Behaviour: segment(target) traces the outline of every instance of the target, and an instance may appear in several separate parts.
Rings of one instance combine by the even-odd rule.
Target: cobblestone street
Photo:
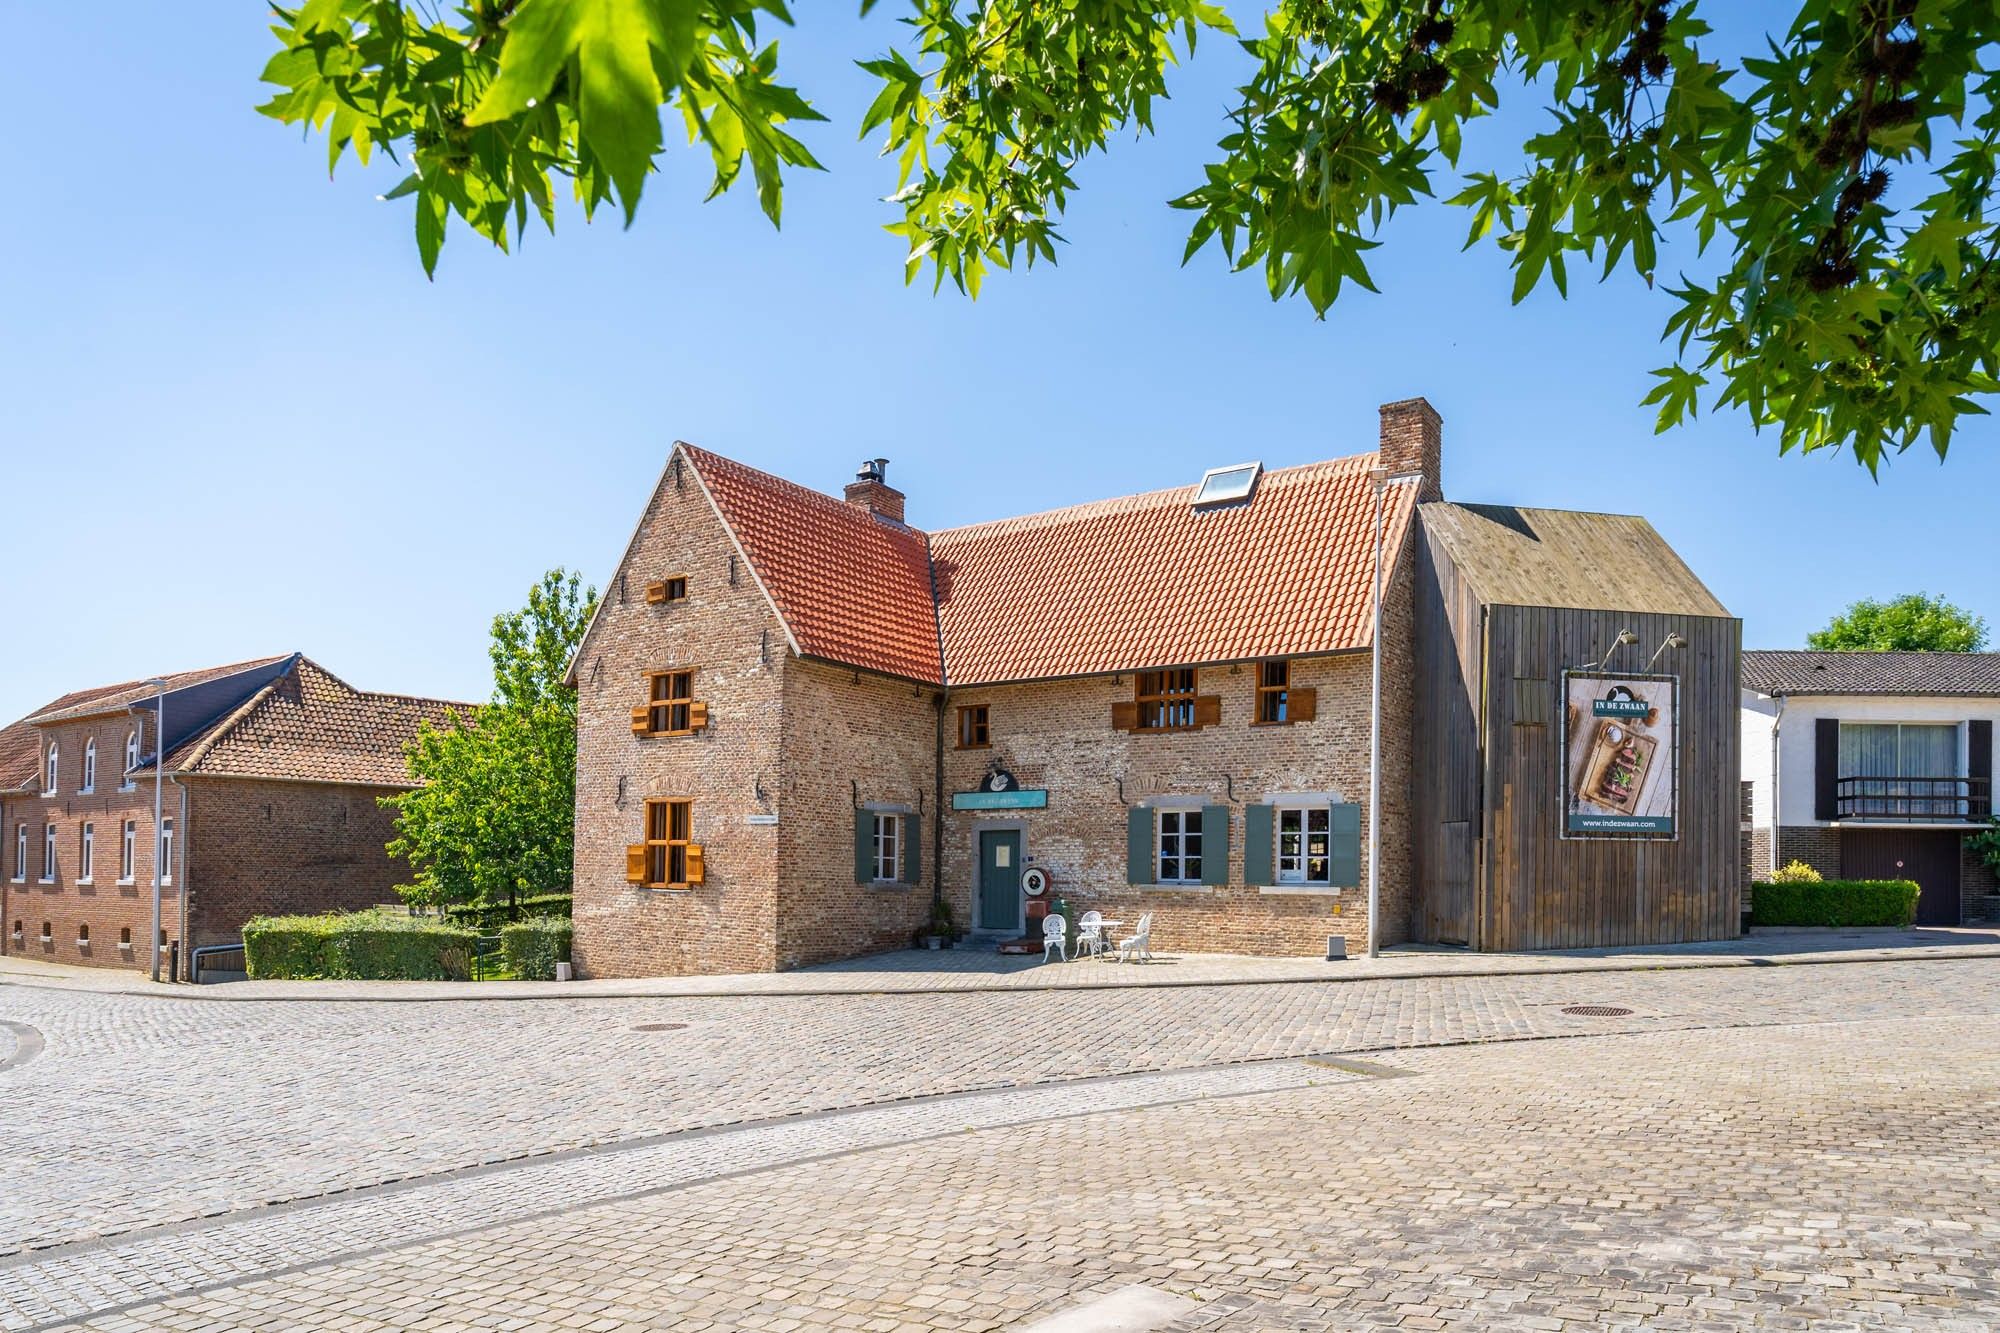
[[[0,1326],[9,1329],[1002,1328],[1138,1282],[1197,1300],[1176,1328],[1991,1327],[2000,1320],[2000,1152],[2000,970],[1991,959],[1824,966],[1061,992],[437,1003],[197,1003],[0,985],[0,1128],[15,1140],[0,1217]],[[1564,1013],[1579,1004],[1631,1010],[1597,1017]]]

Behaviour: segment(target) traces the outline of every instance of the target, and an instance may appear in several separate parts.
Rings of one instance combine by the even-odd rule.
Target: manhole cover
[[[647,1022],[633,1025],[632,1030],[636,1032],[661,1032],[683,1030],[688,1024],[676,1022]]]
[[[1567,1015],[1585,1017],[1618,1017],[1629,1016],[1634,1012],[1629,1008],[1616,1006],[1583,1004],[1564,1007],[1561,1012]]]

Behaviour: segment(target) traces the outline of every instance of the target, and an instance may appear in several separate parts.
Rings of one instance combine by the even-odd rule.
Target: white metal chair
[[[1094,957],[1100,956],[1104,949],[1102,914],[1096,910],[1088,910],[1078,918],[1078,934],[1073,957],[1087,953]]]
[[[1058,960],[1066,960],[1067,922],[1061,914],[1051,913],[1044,918],[1044,963],[1048,960],[1050,950],[1054,951]]]
[[[1127,961],[1129,955],[1134,955],[1142,961],[1150,961],[1150,933],[1153,915],[1150,911],[1141,915],[1133,935],[1117,942],[1119,961]]]

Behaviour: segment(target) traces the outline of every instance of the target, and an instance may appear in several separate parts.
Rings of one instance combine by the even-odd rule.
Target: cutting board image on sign
[[[1575,793],[1578,798],[1621,814],[1634,814],[1658,745],[1654,738],[1637,733],[1627,724],[1608,719],[1599,722]]]

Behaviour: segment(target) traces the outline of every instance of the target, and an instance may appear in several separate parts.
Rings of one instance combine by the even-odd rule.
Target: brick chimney
[[[899,523],[905,522],[905,495],[886,484],[887,459],[877,458],[863,461],[857,473],[857,479],[845,486],[844,495],[846,503]]]
[[[1418,474],[1422,479],[1418,486],[1419,502],[1441,500],[1441,455],[1442,421],[1436,410],[1422,396],[1380,405],[1379,461],[1391,476]]]

